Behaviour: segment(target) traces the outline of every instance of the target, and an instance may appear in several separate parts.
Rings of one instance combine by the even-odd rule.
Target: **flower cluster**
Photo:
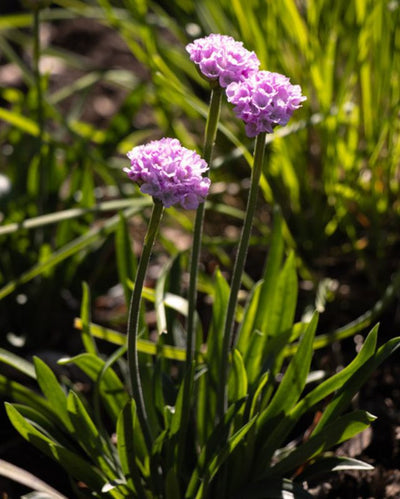
[[[133,148],[127,155],[131,163],[131,168],[123,168],[130,179],[139,184],[142,192],[148,194],[162,202],[165,207],[169,207],[178,203],[185,209],[196,209],[201,202],[203,202],[208,193],[211,180],[201,175],[209,169],[207,163],[195,152],[182,147],[178,139],[164,138],[157,141],[152,141],[147,144]]]
[[[262,132],[272,133],[275,125],[286,125],[295,109],[301,107],[301,102],[307,99],[302,95],[300,86],[290,84],[289,78],[277,73],[266,71],[258,71],[242,82],[235,82],[230,84],[226,90],[227,97],[228,101],[235,105],[234,111],[237,116],[244,121],[246,132],[249,137],[254,137]]]
[[[204,38],[196,39],[194,42],[187,45],[186,49],[190,55],[190,59],[199,66],[200,72],[207,78],[211,80],[218,80],[220,87],[226,88],[230,83],[242,81],[258,70],[260,63],[255,53],[245,49],[242,42],[235,41],[232,37],[218,34],[212,34]]]
[[[286,125],[295,109],[299,108],[306,98],[302,95],[300,85],[290,85],[289,78],[277,73],[258,70],[260,63],[254,52],[250,52],[244,48],[242,42],[238,42],[229,36],[212,34],[204,38],[197,39],[186,47],[192,61],[198,65],[203,75],[211,80],[217,81],[221,87],[225,88],[228,101],[233,104],[236,115],[244,121],[247,135],[252,138],[263,132],[272,133],[275,125]],[[210,180],[202,174],[208,170],[208,164],[195,152],[182,147],[177,139],[165,138],[132,149],[128,154],[131,164],[131,168],[124,168],[130,179],[138,183],[143,193],[146,193],[161,201],[166,208],[179,203],[186,209],[196,209],[208,194]]]

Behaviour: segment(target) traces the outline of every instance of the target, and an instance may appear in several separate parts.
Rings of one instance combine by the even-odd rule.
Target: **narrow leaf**
[[[311,478],[314,478],[319,475],[331,472],[350,470],[357,470],[370,471],[374,469],[372,465],[356,459],[342,456],[329,455],[318,457],[315,461],[305,468],[304,472],[299,475],[299,480],[307,480]]]
[[[296,405],[283,420],[281,420],[268,437],[264,443],[261,453],[267,460],[271,458],[273,453],[283,442],[303,414],[314,409],[317,404],[343,386],[345,382],[357,373],[374,353],[376,341],[376,330],[373,330],[368,336],[362,348],[356,358],[340,372],[329,378],[317,386],[303,398]]]
[[[109,368],[105,372],[101,379],[99,386],[100,395],[110,417],[115,421],[117,421],[118,415],[125,405],[129,398],[124,386],[113,369]],[[76,365],[86,373],[93,381],[97,381],[105,363],[101,359],[94,355],[85,353],[72,358],[64,359],[59,361],[61,365],[72,363]]]
[[[13,403],[13,407],[18,410],[19,413],[36,428],[40,429],[40,431],[55,443],[67,448],[73,451],[73,443],[68,433],[61,430],[57,424],[58,420],[53,419],[39,410],[29,406],[16,403]]]
[[[359,390],[371,373],[374,363],[373,357],[371,357],[355,374],[342,385],[331,402],[325,410],[321,418],[313,432],[314,435],[321,431],[328,423],[332,421],[346,409],[349,405],[354,396]],[[371,337],[369,348],[373,347],[374,351],[376,346],[376,341],[378,329],[378,324],[372,331],[370,335]]]
[[[234,348],[232,355],[232,364],[229,375],[228,388],[228,399],[230,403],[232,403],[240,399],[243,399],[247,394],[247,376],[242,356],[238,350]]]
[[[98,465],[107,476],[113,480],[117,478],[117,474],[114,466],[112,462],[112,457],[108,447],[104,441],[90,416],[78,396],[71,390],[68,396],[67,406],[69,415],[72,425],[72,434],[76,441],[85,451],[92,461]]]
[[[178,347],[171,345],[160,345],[149,340],[138,338],[137,343],[138,352],[153,355],[159,355],[167,359],[181,361],[185,361],[186,357],[186,352],[184,348]],[[92,323],[90,325],[92,335],[97,338],[105,340],[117,345],[126,345],[126,334]],[[76,318],[74,324],[77,329],[81,329],[82,325],[81,319]],[[202,360],[202,355],[199,354],[199,360]]]
[[[241,409],[244,403],[244,399],[236,402],[229,407],[224,416],[224,419],[216,425],[208,438],[200,453],[197,466],[191,475],[189,483],[185,496],[187,498],[193,498],[198,487],[203,474],[207,473],[206,468],[208,462],[217,454],[219,449],[226,445],[231,425],[235,417]]]
[[[283,255],[284,245],[282,231],[283,220],[282,215],[279,209],[275,207],[274,216],[274,223],[272,233],[271,242],[263,276],[263,282],[260,293],[259,304],[253,327],[254,329],[265,330],[268,326],[270,319],[270,315],[272,311],[272,306],[273,298],[276,289],[276,285],[281,267]]]
[[[262,478],[277,476],[284,476],[312,458],[351,438],[366,429],[376,418],[372,415],[365,411],[356,410],[337,419],[325,427],[324,431],[313,436],[307,441],[297,448],[277,464],[263,473]]]
[[[128,485],[132,491],[137,494],[140,492],[140,497],[146,497],[143,488],[140,468],[144,469],[143,461],[146,455],[146,448],[143,436],[141,431],[140,426],[137,422],[136,411],[136,406],[134,400],[130,400],[121,412],[117,424],[117,447],[122,469]]]
[[[241,427],[235,434],[231,436],[222,448],[211,460],[206,466],[205,473],[203,477],[198,491],[195,497],[199,499],[205,495],[211,481],[223,464],[233,452],[237,446],[241,443],[257,419],[255,417],[246,424]]]
[[[20,357],[4,349],[0,348],[0,361],[11,366],[20,372],[36,380],[36,376],[34,367],[31,363]]]
[[[71,256],[88,247],[94,243],[99,241],[103,241],[107,235],[111,233],[115,230],[118,223],[118,217],[114,216],[109,219],[100,227],[96,226],[83,235],[66,244],[51,254],[51,255],[46,261],[35,265],[15,279],[4,286],[0,290],[0,299],[2,299],[10,294],[19,286],[30,281],[37,276],[52,268]],[[126,216],[130,216],[141,209],[135,206],[124,211]]]
[[[82,333],[81,335],[83,344],[85,349],[88,353],[97,354],[97,348],[90,329],[91,317],[91,313],[90,309],[91,305],[90,300],[90,290],[88,284],[84,282],[82,285],[82,292],[81,315]]]
[[[318,315],[315,313],[302,338],[298,349],[291,361],[275,394],[266,410],[261,414],[257,425],[260,430],[272,418],[278,415],[282,416],[288,413],[288,412],[298,400],[305,386],[308,373],[310,368],[313,350],[312,349],[312,343],[315,333],[318,321]]]
[[[30,424],[12,405],[7,403],[6,408],[7,414],[15,429],[20,433],[23,438],[31,443],[46,455],[56,460],[72,477],[85,483],[88,487],[94,491],[100,492],[106,481],[98,471],[78,455],[63,447],[57,445]]]
[[[72,427],[67,410],[67,398],[65,393],[53,372],[40,358],[34,356],[34,362],[36,373],[38,383],[43,393],[51,405],[52,409],[62,422],[67,430],[72,431]]]
[[[9,398],[14,401],[28,405],[38,409],[48,416],[52,417],[54,414],[48,401],[43,397],[32,390],[19,383],[9,379],[1,374],[0,376],[0,394],[4,397]]]

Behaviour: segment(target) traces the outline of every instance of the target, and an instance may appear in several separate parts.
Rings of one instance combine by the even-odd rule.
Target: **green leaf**
[[[129,398],[125,388],[119,378],[113,370],[110,368],[105,371],[104,377],[102,376],[99,387],[99,391],[106,409],[111,418],[116,422],[119,414],[127,402]],[[62,365],[71,363],[76,365],[90,377],[93,381],[97,382],[98,378],[104,367],[105,362],[93,354],[84,353],[72,358],[63,359],[58,362]]]
[[[260,331],[262,338],[260,347],[256,348],[250,344],[245,356],[245,363],[249,378],[249,383],[251,387],[256,381],[267,360],[272,364],[274,373],[278,372],[283,361],[284,357],[284,348],[287,344],[291,333],[297,301],[297,278],[295,265],[294,254],[291,253],[285,263],[284,267],[280,272],[278,278],[273,282],[268,280],[268,289],[260,291],[259,307],[263,308],[266,310],[262,317],[264,321],[262,325],[263,329],[257,329],[254,331]],[[269,302],[265,303],[261,298],[262,293],[268,298]]]
[[[299,348],[290,363],[276,392],[269,405],[260,415],[257,421],[257,439],[259,443],[258,459],[256,459],[256,473],[260,473],[265,466],[265,462],[269,460],[276,448],[268,447],[268,439],[271,427],[276,427],[288,414],[300,397],[304,389],[310,368],[313,351],[312,344],[318,321],[318,314],[315,312],[300,342]]]
[[[373,330],[368,336],[362,348],[357,356],[351,363],[338,373],[324,381],[316,387],[298,402],[296,406],[289,412],[285,418],[281,420],[267,438],[260,453],[263,459],[267,461],[271,458],[273,453],[283,442],[303,414],[312,410],[319,402],[328,397],[335,391],[341,388],[346,381],[356,374],[374,353],[377,331]]]
[[[254,418],[244,425],[233,435],[228,439],[226,443],[212,458],[206,465],[204,474],[201,479],[201,484],[195,497],[199,499],[205,495],[210,483],[220,468],[233,452],[237,446],[241,443],[257,419]]]
[[[176,398],[174,409],[170,411],[168,407],[163,408],[167,415],[170,414],[170,421],[168,422],[166,417],[166,423],[169,427],[168,440],[167,447],[168,451],[166,461],[166,467],[171,470],[168,487],[171,487],[171,492],[178,484],[175,479],[181,472],[183,465],[183,460],[190,453],[185,449],[189,449],[190,443],[194,450],[194,444],[188,442],[188,429],[191,412],[190,408],[184,406],[185,402],[190,403],[193,390],[193,385],[195,364],[193,362],[186,370]]]
[[[367,411],[357,410],[340,417],[336,419],[330,424],[325,427],[323,432],[314,435],[307,441],[301,445],[271,468],[260,474],[261,478],[266,478],[278,476],[284,476],[293,471],[299,466],[302,465],[312,458],[351,438],[366,429],[376,418]]]
[[[3,235],[32,229],[49,225],[58,224],[63,221],[82,217],[90,213],[104,212],[127,208],[132,205],[132,199],[116,199],[116,200],[99,203],[91,207],[81,208],[74,208],[25,219],[23,221],[16,223],[11,223],[0,227],[0,235]],[[144,198],[139,198],[134,200],[137,205],[147,206],[150,203]]]
[[[101,391],[102,381],[108,369],[119,359],[125,354],[127,350],[127,346],[125,345],[120,347],[116,350],[110,355],[109,355],[102,368],[99,374],[95,383],[94,389],[93,400],[93,405],[95,421],[99,429],[101,428],[104,434],[106,434],[102,420],[103,416],[103,413],[101,405]]]
[[[210,389],[210,379],[207,368],[202,368],[197,375],[197,382],[194,386],[194,396],[197,401],[195,408],[196,408],[197,432],[197,445],[201,448],[205,445],[214,427],[214,420],[209,415],[209,411],[213,414],[215,414],[216,408],[216,404],[215,387],[212,387],[214,395],[211,399],[207,396]]]
[[[72,435],[77,443],[82,447],[93,462],[99,466],[101,470],[105,473],[108,479],[115,480],[118,476],[114,463],[112,461],[112,457],[108,446],[100,434],[98,430],[78,396],[71,390],[68,395],[67,406],[68,412],[72,425]]]
[[[31,443],[39,449],[43,453],[57,461],[65,470],[69,474],[76,479],[85,483],[91,490],[100,492],[106,481],[100,473],[77,454],[72,452],[65,448],[55,444],[47,437],[41,433],[38,429],[34,428],[11,404],[6,403],[6,409],[8,417],[16,430],[20,433],[23,438]]]
[[[276,349],[276,357],[273,364],[275,373],[279,372],[284,356],[284,347],[286,344],[286,336],[287,332],[292,330],[297,302],[297,297],[298,285],[294,253],[292,251],[288,257],[282,270],[279,275],[274,292],[267,321],[264,325],[266,333],[264,348],[264,355],[268,355],[269,351],[269,342],[283,334],[283,340],[279,349]],[[279,342],[279,338],[275,341]]]
[[[141,429],[136,416],[136,406],[134,400],[130,400],[121,412],[117,422],[117,448],[122,470],[128,485],[132,491],[142,497],[146,497],[143,487],[141,473],[149,474],[147,459],[147,450]]]
[[[264,389],[268,382],[270,377],[270,372],[268,371],[264,373],[263,373],[259,380],[258,386],[257,386],[253,396],[250,400],[251,400],[250,411],[250,417],[253,417],[260,409],[261,398],[263,389]]]
[[[175,404],[175,408],[173,413],[170,427],[169,431],[169,435],[172,436],[176,435],[179,431],[181,427],[183,414],[184,414],[183,407],[184,396],[185,382],[182,381],[181,385],[179,389]],[[192,366],[185,372],[185,377],[189,379],[193,384],[193,374],[194,366]],[[192,391],[192,385],[189,385],[188,389],[190,394]]]
[[[42,274],[71,256],[88,247],[96,242],[104,241],[105,237],[115,230],[119,219],[117,215],[108,219],[101,228],[97,226],[91,229],[83,235],[66,244],[51,254],[51,256],[44,262],[35,265],[15,279],[0,289],[0,299],[2,299],[10,294],[19,286]],[[125,210],[125,216],[131,216],[142,209],[142,206],[136,206]]]
[[[22,131],[31,135],[35,137],[39,137],[39,128],[36,122],[27,117],[12,111],[8,110],[4,108],[0,108],[0,119],[18,128]]]
[[[314,430],[313,434],[317,434],[324,429],[325,425],[346,409],[349,405],[353,397],[368,378],[384,360],[400,347],[400,338],[393,338],[383,345],[378,350],[373,356],[369,356],[365,363],[355,372],[353,376],[343,383],[334,398],[324,412],[320,421]],[[360,355],[365,348],[369,352],[372,344],[375,349],[378,324],[370,333],[365,342],[360,352]]]
[[[0,361],[11,366],[20,372],[36,380],[36,376],[34,367],[31,363],[20,357],[4,349],[0,348]]]
[[[356,373],[343,384],[335,395],[333,399],[323,413],[322,416],[312,434],[316,434],[322,431],[324,427],[328,424],[344,411],[349,405],[354,396],[372,373],[374,364],[374,358],[372,355],[357,371]],[[369,351],[372,347],[375,351],[378,328],[378,324],[371,332],[369,336],[371,337],[368,347]]]
[[[82,292],[81,315],[81,319],[82,331],[81,336],[84,347],[87,352],[93,354],[98,354],[96,344],[91,333],[90,327],[91,315],[90,306],[91,308],[90,291],[89,287],[85,281],[82,285]]]
[[[258,420],[257,425],[260,431],[274,418],[278,416],[283,417],[296,403],[304,389],[311,365],[311,361],[313,352],[312,347],[312,343],[315,333],[318,321],[318,314],[315,312],[300,342],[299,348],[293,357],[273,398],[265,411],[263,411]]]
[[[14,403],[13,402],[13,407],[18,410],[19,413],[36,428],[38,429],[51,440],[55,443],[74,451],[72,441],[69,437],[68,432],[62,432],[57,424],[58,420],[53,419],[39,410],[30,406]]]
[[[197,416],[199,423],[200,433],[204,438],[208,438],[208,434],[213,429],[215,420],[216,402],[218,382],[220,374],[223,337],[222,333],[224,326],[226,311],[229,295],[229,286],[219,270],[215,272],[214,297],[214,301],[212,311],[212,322],[208,333],[207,344],[207,360],[208,370],[199,380],[198,402],[197,409]]]
[[[263,282],[260,293],[259,304],[253,327],[253,329],[257,329],[261,331],[265,331],[269,328],[271,315],[273,308],[273,302],[282,262],[284,246],[282,233],[283,219],[279,208],[275,207],[274,214],[274,222],[271,239],[271,242],[263,276]]]
[[[316,476],[330,472],[334,472],[348,470],[358,470],[369,471],[375,469],[372,465],[356,459],[342,456],[335,456],[331,454],[327,455],[324,455],[318,458],[305,468],[305,469],[299,476],[299,480],[305,480],[314,479]]]
[[[282,234],[282,216],[279,209],[275,207],[275,216],[268,256],[263,275],[263,280],[259,282],[253,290],[245,312],[243,320],[238,332],[239,338],[237,348],[247,360],[249,344],[253,330],[265,331],[269,322],[269,317],[271,312],[276,285],[281,267],[284,246]],[[245,363],[249,366],[254,366],[253,360]],[[253,359],[255,354],[250,354]]]
[[[228,399],[230,403],[234,402],[240,399],[243,399],[247,394],[247,376],[242,356],[238,350],[234,349],[232,353],[232,365],[229,373],[228,388]]]
[[[374,356],[374,362],[372,368],[372,372],[385,360],[397,350],[400,348],[400,337],[395,337],[390,340],[386,343],[380,347]]]
[[[261,289],[263,285],[263,281],[259,281],[251,289],[244,311],[243,318],[238,327],[238,337],[237,348],[242,355],[248,355],[249,345],[252,339],[251,335],[253,335],[255,318],[258,310],[259,300]],[[250,361],[248,365],[252,365]]]
[[[167,327],[167,319],[165,307],[165,293],[167,280],[169,272],[173,265],[175,258],[168,261],[163,267],[159,276],[156,283],[155,290],[155,305],[157,325],[157,330],[159,335],[166,334],[168,330]]]
[[[217,454],[219,449],[221,449],[227,442],[232,422],[243,406],[245,399],[237,401],[230,406],[226,412],[222,421],[221,421],[215,426],[214,426],[212,431],[205,441],[205,445],[203,446],[199,456],[197,466],[191,476],[185,497],[190,498],[194,497],[194,495],[198,487],[203,475],[207,473],[206,469],[207,463],[209,463],[213,456]]]
[[[253,392],[254,386],[258,379],[259,379],[260,373],[262,354],[263,348],[265,344],[265,333],[258,330],[254,330],[247,345],[246,355],[245,360],[245,367],[248,379],[248,382]]]
[[[48,416],[52,417],[54,414],[48,401],[43,397],[32,390],[19,383],[9,379],[1,374],[0,376],[0,394],[4,397],[9,398],[14,401],[29,405],[41,411]]]
[[[162,369],[162,364],[160,358],[156,358],[154,365],[154,370],[152,378],[152,387],[151,392],[155,410],[160,422],[160,426],[168,426],[168,417],[166,418],[164,393],[163,390],[163,379],[164,375]]]
[[[72,427],[67,410],[67,398],[65,393],[53,372],[39,357],[33,357],[36,373],[38,383],[44,395],[49,402],[53,411],[58,417],[68,431],[72,431]]]
[[[223,335],[220,333],[223,331],[224,327],[227,305],[229,297],[229,285],[218,268],[215,274],[214,290],[215,289],[213,306],[212,311],[212,321],[208,335],[207,344],[207,356],[209,368],[209,373],[215,383],[218,379],[221,360]]]
[[[184,348],[174,346],[165,344],[161,345],[149,340],[138,338],[137,341],[137,347],[139,352],[151,355],[158,355],[167,359],[185,362],[186,357],[186,352]],[[94,337],[108,341],[116,345],[126,345],[126,334],[99,325],[91,322],[90,327],[91,332]],[[77,329],[82,329],[82,324],[81,319],[76,318],[74,324]],[[204,358],[200,353],[198,357],[200,361]]]
[[[168,499],[174,499],[180,497],[181,497],[179,482],[174,468],[170,468],[167,473],[166,475],[165,486],[165,498]]]

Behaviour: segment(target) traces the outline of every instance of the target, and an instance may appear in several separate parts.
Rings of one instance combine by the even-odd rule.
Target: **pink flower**
[[[204,201],[208,193],[210,182],[209,178],[201,176],[208,168],[208,164],[196,152],[184,148],[177,139],[164,138],[157,141],[152,141],[147,144],[133,148],[127,155],[131,163],[131,167],[123,169],[132,181],[139,183],[141,192],[148,194],[162,202],[165,207],[169,207],[178,203],[185,209],[196,209],[200,203]]]
[[[258,70],[260,63],[255,53],[245,49],[242,42],[235,41],[232,37],[218,34],[210,34],[209,36],[194,40],[194,42],[187,45],[186,49],[190,55],[190,59],[199,66],[200,72],[207,78],[211,80],[218,80],[220,86],[224,88],[233,82],[239,82]]]
[[[234,111],[238,118],[244,120],[246,132],[249,137],[254,137],[262,132],[273,133],[273,128],[277,125],[286,125],[295,110],[301,107],[301,102],[307,99],[301,93],[301,89],[299,85],[291,85],[289,79],[281,74],[265,71],[259,71],[249,76],[249,78],[240,82],[233,82],[227,87],[226,92],[228,101],[235,105]]]

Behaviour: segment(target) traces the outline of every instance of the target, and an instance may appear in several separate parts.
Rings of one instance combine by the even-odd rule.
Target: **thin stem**
[[[188,296],[188,311],[187,334],[187,351],[186,364],[187,368],[191,365],[194,357],[195,344],[196,320],[195,314],[197,297],[197,290],[198,270],[203,228],[205,208],[205,204],[201,203],[197,210],[194,226],[193,243],[191,257],[190,274],[190,278]],[[218,86],[211,91],[209,111],[206,125],[204,142],[203,157],[211,169],[211,161],[213,148],[215,141],[221,106],[222,89]]]
[[[236,306],[246,259],[251,231],[256,205],[258,191],[258,187],[263,165],[265,146],[265,133],[260,133],[256,139],[250,189],[248,198],[245,218],[240,239],[233,272],[229,299],[227,309],[223,336],[222,361],[218,391],[217,406],[217,415],[221,421],[227,408],[227,392],[226,387],[228,375],[230,347],[234,339],[233,332]]]
[[[188,295],[187,343],[186,346],[186,358],[185,373],[195,372],[192,368],[194,357],[196,342],[196,313],[197,291],[198,271],[203,230],[205,208],[205,204],[201,203],[197,210],[195,219],[190,268],[190,277]],[[209,109],[205,131],[203,151],[203,157],[211,169],[211,162],[220,114],[222,95],[222,88],[216,85],[211,91]],[[178,468],[182,464],[184,452],[186,432],[190,413],[190,404],[192,381],[191,376],[184,376],[183,410],[180,437],[178,456]]]
[[[140,308],[143,285],[153,245],[159,226],[163,211],[163,206],[161,202],[154,200],[154,205],[137,271],[134,288],[131,299],[128,318],[127,334],[128,338],[128,363],[131,382],[132,394],[136,402],[138,417],[144,436],[147,447],[150,453],[152,445],[152,437],[145,406],[140,376],[138,359],[137,340]]]

